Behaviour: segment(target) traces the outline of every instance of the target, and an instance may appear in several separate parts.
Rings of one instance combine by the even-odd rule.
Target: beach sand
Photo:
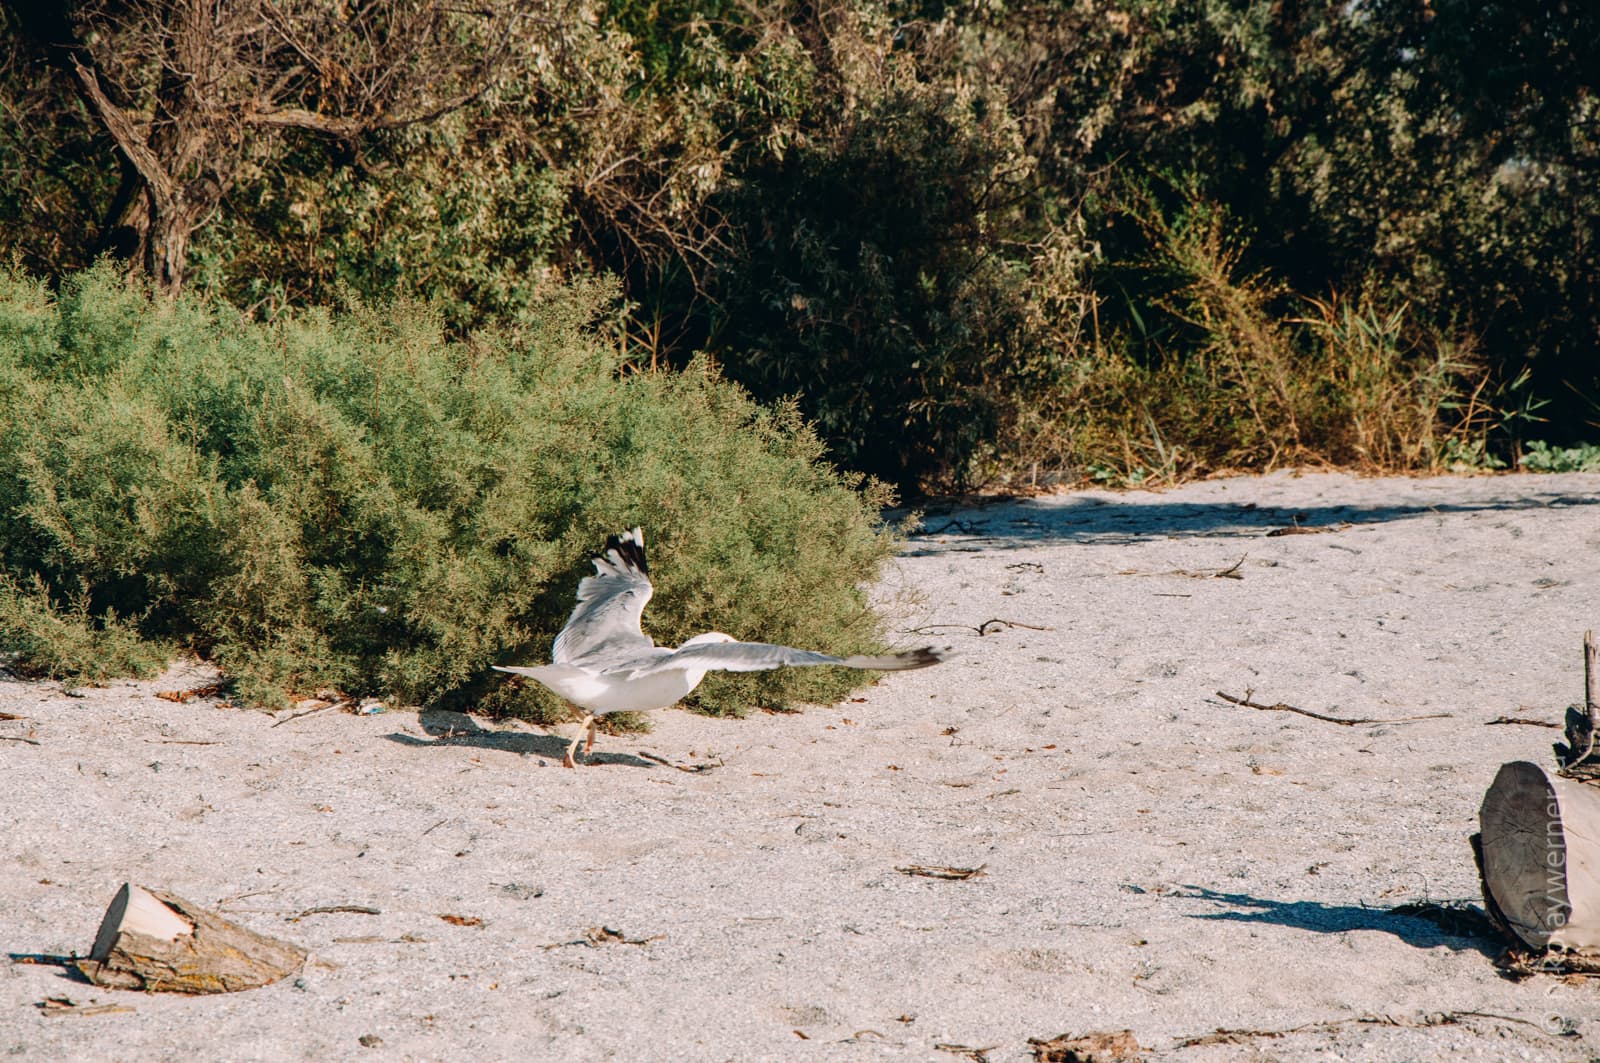
[[[569,733],[445,713],[269,715],[201,698],[179,705],[153,695],[200,685],[211,673],[191,661],[155,681],[66,690],[57,682],[0,681],[0,735],[38,742],[1,741],[0,924],[8,953],[47,957],[87,952],[106,906],[124,880],[167,890],[314,953],[300,974],[254,991],[198,998],[97,989],[46,963],[0,965],[0,1052],[53,1060],[879,1060],[1033,1060],[1029,1039],[1129,1029],[1150,1060],[1580,1060],[1600,1055],[1600,984],[1501,977],[1494,938],[1456,935],[1399,907],[1480,901],[1469,844],[1484,791],[1503,761],[1551,762],[1552,729],[1490,723],[1503,716],[1555,721],[1582,696],[1580,637],[1600,624],[1600,475],[1403,479],[1284,473],[1149,492],[1084,491],[931,514],[878,587],[899,645],[950,644],[957,655],[939,667],[888,676],[843,704],[730,721],[666,710],[648,735],[603,736],[589,765],[558,767]],[[1346,726],[1228,703],[1219,694],[1378,722]],[[56,1016],[35,1005],[58,996],[132,1010]],[[906,873],[916,866],[983,869],[965,880]],[[379,910],[300,915],[341,904]],[[1298,524],[1319,534],[1267,535]]]

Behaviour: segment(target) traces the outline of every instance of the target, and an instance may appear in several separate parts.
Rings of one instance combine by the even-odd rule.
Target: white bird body
[[[656,646],[641,630],[642,611],[654,592],[647,573],[642,532],[637,526],[625,534],[608,537],[604,556],[595,558],[596,574],[580,581],[577,605],[554,644],[551,664],[537,667],[495,666],[497,670],[532,678],[587,714],[582,726],[563,763],[572,768],[577,745],[587,731],[589,749],[593,749],[595,716],[622,711],[648,711],[669,707],[690,693],[710,670],[757,671],[789,666],[829,665],[887,671],[926,667],[944,659],[930,647],[887,656],[854,656],[845,658],[773,644],[741,642],[718,631],[692,637],[676,649]]]
[[[624,711],[649,711],[669,707],[686,697],[704,677],[705,670],[674,669],[631,679],[610,678],[570,665],[550,665],[538,667],[504,667],[499,669],[534,679],[570,703],[595,715]]]

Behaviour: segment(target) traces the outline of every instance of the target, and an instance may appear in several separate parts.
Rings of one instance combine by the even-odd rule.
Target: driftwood
[[[1504,764],[1484,797],[1480,812],[1481,838],[1479,843],[1486,908],[1522,943],[1535,950],[1556,949],[1600,956],[1600,789],[1557,776],[1528,761]]]
[[[1597,734],[1600,730],[1600,667],[1597,663],[1598,650],[1592,630],[1585,632],[1583,645],[1585,682],[1585,699],[1583,707],[1573,706],[1567,709],[1565,721],[1566,744],[1555,744],[1554,751],[1563,774],[1576,779],[1600,780],[1600,750],[1597,746]]]
[[[1567,708],[1564,741],[1553,746],[1560,771],[1551,772],[1524,760],[1503,765],[1484,797],[1480,812],[1481,833],[1471,839],[1480,874],[1486,912],[1491,922],[1517,944],[1499,963],[1509,974],[1524,975],[1541,972],[1600,975],[1600,785],[1600,745],[1596,745],[1600,724],[1600,670],[1593,631],[1584,632],[1584,703]]]
[[[94,984],[107,987],[200,994],[244,990],[271,983],[299,969],[308,955],[299,947],[252,932],[167,892],[145,889],[128,882],[118,891],[103,919],[90,957],[74,961],[78,970]]]

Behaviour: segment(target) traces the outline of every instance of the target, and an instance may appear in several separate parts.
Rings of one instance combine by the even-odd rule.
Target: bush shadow
[[[1460,502],[1412,502],[1384,505],[1273,506],[1254,503],[1121,502],[1101,495],[1087,494],[1068,498],[1008,499],[980,508],[966,508],[925,516],[922,529],[911,536],[905,553],[912,556],[952,552],[1017,549],[1054,541],[1130,544],[1155,538],[1208,537],[1241,539],[1320,531],[1336,531],[1348,526],[1386,523],[1423,516],[1535,510],[1600,505],[1600,493],[1509,491],[1502,497]]]

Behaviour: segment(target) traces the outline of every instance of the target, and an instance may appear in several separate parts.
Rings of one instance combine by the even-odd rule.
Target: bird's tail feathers
[[[854,668],[881,671],[894,671],[924,668],[947,660],[951,654],[951,647],[923,647],[887,656],[856,655],[843,659],[842,665]]]

